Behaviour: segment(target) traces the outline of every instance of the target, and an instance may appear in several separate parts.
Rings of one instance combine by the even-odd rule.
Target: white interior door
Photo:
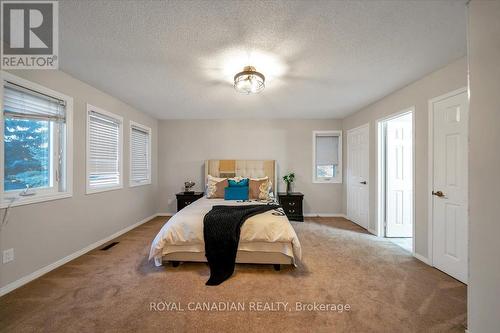
[[[386,210],[386,237],[412,237],[413,229],[413,182],[412,129],[412,112],[393,119],[387,120],[386,125]]]
[[[467,179],[468,153],[467,149],[468,135],[468,101],[466,92],[461,93],[433,103],[433,208],[433,265],[437,268],[465,283],[467,282],[468,248],[468,214]]]
[[[369,128],[368,124],[358,128],[348,131],[347,136],[347,214],[349,219],[367,230],[369,227],[369,140]]]

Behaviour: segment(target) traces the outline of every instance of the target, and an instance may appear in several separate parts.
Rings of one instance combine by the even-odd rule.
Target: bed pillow
[[[249,190],[248,186],[234,186],[232,187],[230,186],[225,188],[224,195],[224,199],[227,200],[247,200],[249,199],[248,194]]]
[[[270,195],[271,183],[268,178],[269,177],[265,177],[263,178],[250,178],[249,183],[249,195],[250,199],[266,200],[270,200]]]
[[[207,180],[208,178],[207,185],[207,198],[211,199],[220,198],[224,198],[224,190],[228,185],[228,180],[225,178],[219,178],[208,175]]]
[[[240,180],[239,181],[234,179],[229,179],[229,187],[248,187],[249,181],[249,179],[248,178],[244,178]]]
[[[225,188],[228,187],[228,180],[226,179],[222,181],[216,183],[216,189],[215,193],[214,198],[224,198]]]

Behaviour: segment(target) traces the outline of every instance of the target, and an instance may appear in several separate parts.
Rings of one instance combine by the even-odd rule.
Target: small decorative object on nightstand
[[[295,174],[292,172],[291,172],[282,177],[284,178],[283,179],[286,184],[286,193],[291,193],[291,186],[294,181],[295,177]]]
[[[184,183],[184,189],[185,187],[184,193],[187,194],[192,194],[195,192],[192,189],[193,186],[194,188],[195,182],[189,181],[188,181]]]
[[[176,194],[177,200],[177,211],[179,211],[193,202],[203,197],[204,193],[202,192],[193,192],[189,193],[181,192]]]
[[[303,211],[303,194],[299,192],[291,192],[289,193],[278,193],[278,197],[280,205],[282,206],[289,220],[298,221],[304,222]]]

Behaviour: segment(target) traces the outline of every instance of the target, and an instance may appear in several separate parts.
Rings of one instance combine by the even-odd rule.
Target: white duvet
[[[218,199],[209,199],[203,197],[183,209],[168,220],[152,242],[149,259],[154,258],[157,265],[161,263],[161,256],[174,252],[204,252],[203,221],[205,214],[209,212],[214,205],[241,205],[256,204],[260,202],[241,202]],[[240,239],[238,250],[251,251],[280,252],[290,257],[293,263],[301,257],[301,246],[295,231],[286,216],[274,215],[272,210],[248,218],[241,228]]]

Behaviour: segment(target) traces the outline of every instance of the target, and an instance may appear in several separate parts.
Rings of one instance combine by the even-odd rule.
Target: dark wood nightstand
[[[204,192],[193,192],[189,193],[181,192],[176,194],[177,200],[177,211],[178,211],[204,196]]]
[[[303,211],[303,194],[299,192],[292,192],[290,193],[278,193],[278,197],[280,205],[282,206],[289,220],[298,221],[304,222]]]

